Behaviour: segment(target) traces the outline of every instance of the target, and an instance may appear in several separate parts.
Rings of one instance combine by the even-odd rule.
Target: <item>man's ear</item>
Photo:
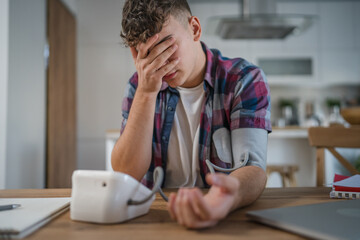
[[[130,47],[130,49],[134,62],[137,58],[138,52],[135,47]]]
[[[202,30],[201,25],[199,20],[196,16],[192,16],[189,20],[189,24],[193,35],[193,40],[195,41],[199,41],[201,36]]]

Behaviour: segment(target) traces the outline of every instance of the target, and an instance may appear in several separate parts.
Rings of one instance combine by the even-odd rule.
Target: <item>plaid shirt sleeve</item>
[[[270,100],[270,91],[264,72],[259,68],[254,65],[241,69],[240,78],[235,87],[234,98],[231,109],[231,122],[230,126],[231,130],[239,128],[260,128],[272,132],[270,116],[271,107]]]
[[[122,134],[125,128],[129,114],[130,110],[133,100],[137,86],[138,82],[138,76],[136,72],[130,79],[126,87],[124,96],[122,104],[122,116],[123,118],[121,126],[120,134]]]

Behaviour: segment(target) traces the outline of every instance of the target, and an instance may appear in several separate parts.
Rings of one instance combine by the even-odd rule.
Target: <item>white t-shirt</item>
[[[203,86],[203,82],[195,88],[186,88],[176,87],[180,94],[180,98],[177,105],[169,141],[168,152],[168,158],[166,174],[165,188],[190,187],[195,187],[193,186],[203,187],[204,184],[201,178],[199,164],[199,142],[201,109],[204,103],[205,97],[205,92]]]

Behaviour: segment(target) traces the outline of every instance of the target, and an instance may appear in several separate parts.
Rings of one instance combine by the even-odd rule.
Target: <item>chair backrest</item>
[[[360,127],[354,127],[349,128],[341,127],[331,127],[327,128],[323,127],[311,127],[308,131],[310,145],[316,147],[326,147],[324,148],[330,147],[353,148],[360,148]]]
[[[359,174],[359,171],[343,157],[337,152],[335,148],[360,148],[360,127],[353,127],[349,128],[341,127],[313,127],[308,129],[308,136],[310,145],[317,148],[316,159],[317,157],[316,184],[318,186],[322,186],[324,183],[324,175],[325,153],[325,149],[329,150],[344,167],[352,174]]]

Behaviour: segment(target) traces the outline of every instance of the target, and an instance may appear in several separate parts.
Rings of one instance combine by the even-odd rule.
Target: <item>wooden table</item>
[[[245,208],[235,211],[213,228],[200,230],[188,230],[179,225],[171,219],[166,209],[166,203],[158,194],[148,214],[125,223],[120,224],[104,225],[71,221],[69,211],[65,213],[28,237],[27,239],[47,240],[68,239],[104,240],[115,239],[165,239],[169,240],[178,239],[184,240],[199,239],[204,239],[208,240],[215,239],[293,239],[303,239],[302,237],[256,223],[249,220],[245,215],[247,211],[271,208],[301,205],[333,201],[338,201],[329,198],[330,188],[320,187],[314,188],[266,188],[260,199],[253,204]],[[27,197],[68,197],[72,194],[70,189],[25,189],[23,190],[0,190],[0,198]],[[169,190],[164,192],[168,194]]]

